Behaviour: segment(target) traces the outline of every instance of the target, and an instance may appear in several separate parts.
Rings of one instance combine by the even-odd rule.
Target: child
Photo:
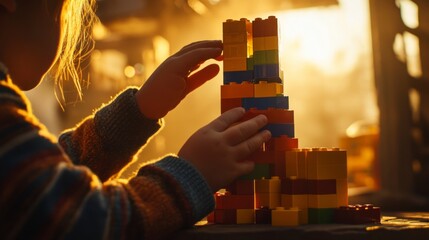
[[[222,46],[221,41],[202,41],[188,45],[162,63],[141,89],[129,88],[120,93],[115,99],[84,120],[75,128],[64,132],[57,143],[32,114],[30,106],[21,90],[27,90],[35,87],[46,73],[61,79],[63,73],[75,80],[79,76],[73,67],[84,45],[79,39],[87,40],[84,30],[94,14],[91,10],[95,0],[0,0],[0,28],[2,32],[0,39],[0,161],[0,236],[4,239],[103,239],[159,239],[167,237],[179,229],[190,226],[208,214],[214,207],[213,193],[239,176],[252,171],[254,164],[243,160],[271,137],[269,131],[259,131],[267,122],[266,117],[262,115],[241,123],[237,123],[244,114],[242,107],[230,110],[193,134],[176,155],[168,155],[156,162],[140,168],[135,177],[125,181],[111,178],[133,159],[135,155],[159,129],[162,123],[161,119],[181,101],[187,94],[215,76],[219,70],[217,63],[195,72],[201,62],[221,56]]]

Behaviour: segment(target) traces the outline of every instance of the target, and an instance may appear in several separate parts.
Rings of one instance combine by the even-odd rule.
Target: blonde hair
[[[82,91],[81,80],[82,76],[81,68],[81,64],[84,59],[92,49],[94,45],[92,37],[92,26],[98,19],[95,13],[95,4],[96,0],[65,0],[61,12],[60,19],[62,27],[59,45],[58,56],[55,61],[52,68],[48,72],[49,75],[55,79],[55,84],[60,92],[59,96],[55,90],[55,94],[60,103],[65,102],[65,98],[63,90],[63,82],[66,80],[72,80],[77,90],[79,99],[82,99]]]

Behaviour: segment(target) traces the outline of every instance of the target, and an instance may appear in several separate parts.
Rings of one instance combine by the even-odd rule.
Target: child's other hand
[[[209,59],[215,59],[220,57],[223,46],[221,41],[202,41],[193,43],[186,46],[163,62],[154,72],[137,93],[136,98],[141,112],[147,117],[153,119],[163,118],[168,112],[176,107],[186,95],[217,75],[220,67],[216,64],[211,64],[200,70],[195,72],[202,63]]]
[[[254,162],[248,161],[243,161],[248,155],[260,148],[262,144],[270,139],[271,134],[268,130],[258,131],[267,124],[267,119],[265,115],[260,115],[252,119],[236,124],[243,116],[246,111],[242,108],[235,108],[224,113],[219,117],[204,127],[200,129],[190,137],[178,153],[179,157],[190,162],[200,171],[214,192],[224,187],[240,176],[251,172],[254,167]]]

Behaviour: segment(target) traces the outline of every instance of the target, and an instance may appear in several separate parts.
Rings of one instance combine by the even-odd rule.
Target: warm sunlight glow
[[[126,66],[124,69],[124,75],[128,78],[132,78],[136,75],[136,71],[134,67],[132,66]]]
[[[410,28],[417,28],[419,25],[419,21],[418,14],[419,10],[417,4],[410,0],[397,0],[397,5],[399,5],[401,12],[401,17],[405,25]]]
[[[188,4],[194,11],[200,15],[203,15],[207,13],[208,12],[208,8],[199,0],[187,0]]]
[[[167,58],[169,57],[170,53],[170,45],[168,41],[164,38],[161,36],[155,36],[153,39],[153,47],[155,56],[155,60],[158,64],[162,62]]]

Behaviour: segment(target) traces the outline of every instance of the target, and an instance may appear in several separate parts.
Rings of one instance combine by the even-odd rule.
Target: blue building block
[[[268,124],[262,129],[266,129],[270,131],[273,138],[274,137],[287,136],[290,138],[294,138],[294,124],[289,123],[281,124],[276,124],[272,123],[274,124]]]
[[[254,65],[254,78],[257,79],[263,79],[264,81],[271,82],[277,82],[281,83],[280,72],[279,65],[277,64],[268,64],[264,65]]]
[[[242,101],[242,107],[248,110],[252,108],[260,110],[266,110],[269,108],[285,109],[289,109],[289,103],[288,96],[275,96],[277,97],[272,97],[252,98],[243,98]]]
[[[224,84],[226,85],[232,82],[237,83],[242,83],[243,81],[252,82],[253,82],[253,71],[251,70],[247,70],[249,71],[228,71],[224,72]]]

